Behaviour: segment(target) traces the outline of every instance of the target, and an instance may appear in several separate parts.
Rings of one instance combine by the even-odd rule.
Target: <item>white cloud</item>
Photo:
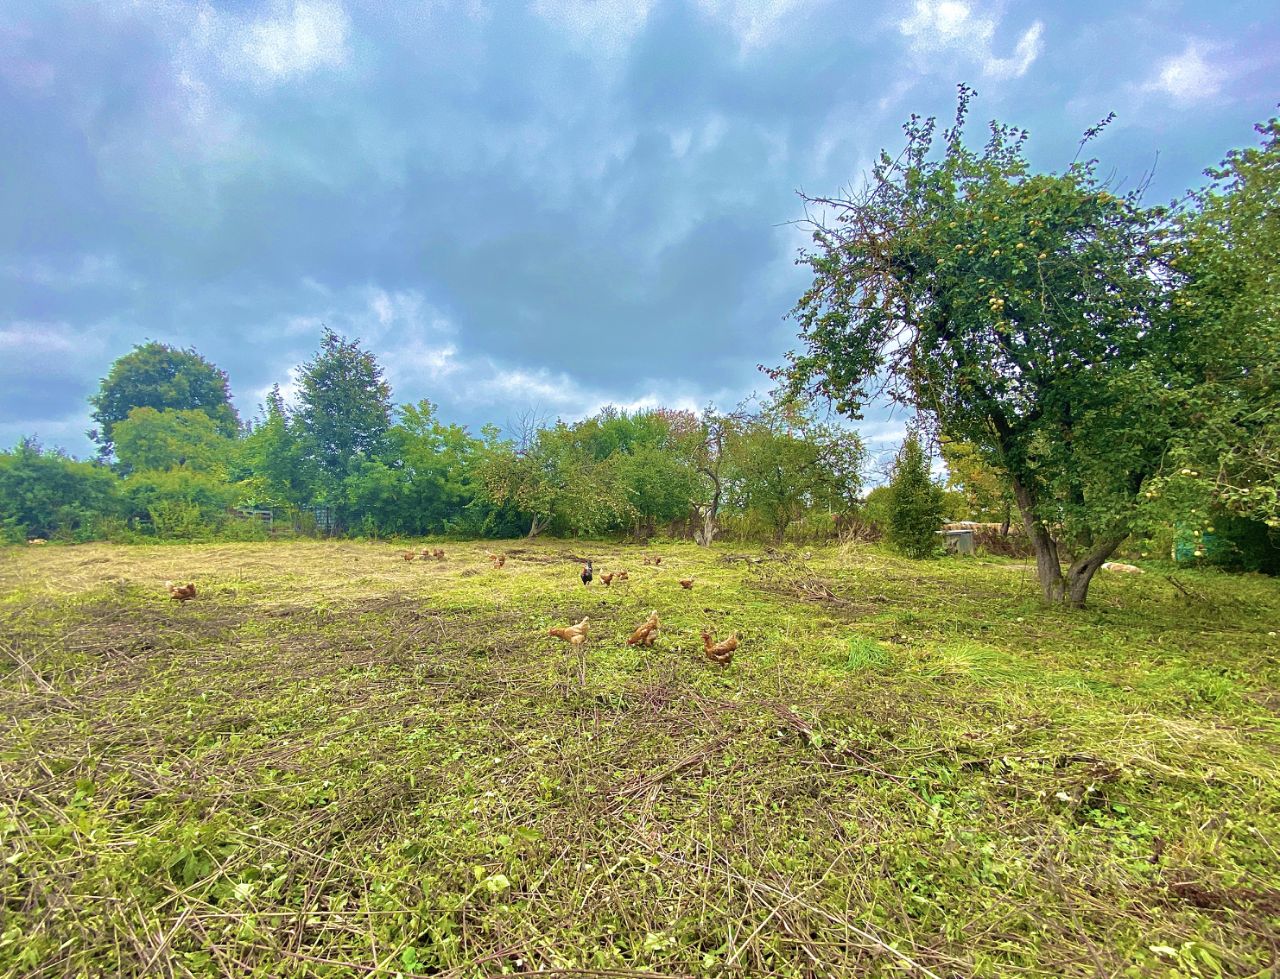
[[[579,46],[591,51],[611,55],[617,55],[624,52],[647,21],[655,0],[534,0],[533,11],[552,24],[566,31]]]
[[[786,34],[785,20],[796,15],[800,7],[813,4],[816,0],[697,0],[704,13],[726,23],[738,39],[742,53],[747,53],[757,48],[767,46],[772,39]]]
[[[923,53],[947,46],[988,46],[995,31],[995,22],[988,18],[975,17],[969,4],[960,0],[916,0],[912,14],[898,23],[901,33],[909,38],[913,50]]]
[[[514,418],[527,409],[539,416],[548,415],[571,421],[591,416],[609,405],[631,413],[663,407],[698,412],[709,402],[731,404],[742,394],[723,389],[712,392],[645,381],[642,393],[623,397],[584,384],[566,373],[540,368],[516,367],[502,364],[490,358],[482,358],[464,365],[458,377],[448,388],[455,403],[502,405]]]
[[[35,259],[26,259],[0,266],[0,276],[54,289],[65,290],[94,287],[98,288],[141,289],[141,280],[122,269],[114,255],[87,253],[55,265],[49,262]]]
[[[1041,53],[1043,28],[1042,22],[1036,20],[1017,42],[1014,55],[1009,58],[1000,58],[988,56],[983,63],[984,74],[997,78],[1009,78],[1022,77]]]
[[[5,364],[17,371],[27,371],[33,368],[54,373],[61,373],[72,369],[72,362],[89,362],[99,356],[104,347],[102,335],[91,331],[77,331],[66,322],[32,321],[10,321],[0,332],[0,353]]]
[[[50,356],[63,357],[75,353],[80,346],[79,339],[71,333],[66,324],[54,324],[39,322],[20,321],[11,323],[0,331],[0,351],[11,357],[22,357],[32,361],[37,357]]]
[[[319,68],[342,68],[349,59],[348,40],[350,21],[340,3],[335,0],[294,0],[291,6],[280,9],[276,16],[243,24],[236,33],[238,44],[226,53],[230,63],[242,69],[249,68],[259,80],[277,81],[308,74]]]
[[[1221,67],[1209,61],[1205,56],[1211,51],[1206,44],[1192,40],[1181,54],[1164,60],[1160,65],[1154,78],[1143,87],[1147,91],[1160,92],[1183,104],[1212,99],[1220,93],[1228,73]]]
[[[945,52],[959,53],[980,65],[984,75],[994,78],[1023,77],[1043,49],[1043,22],[1036,20],[1020,37],[1011,57],[999,57],[993,49],[998,22],[997,17],[980,14],[967,0],[915,0],[911,14],[898,22],[898,30],[906,38],[912,51],[922,60],[933,59]]]

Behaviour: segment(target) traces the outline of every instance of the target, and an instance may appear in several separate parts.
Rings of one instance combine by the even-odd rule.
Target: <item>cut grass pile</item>
[[[1099,578],[1086,613],[1041,609],[1030,569],[1004,560],[901,561],[871,546],[817,549],[809,560],[741,548],[563,542],[513,544],[500,571],[483,558],[492,545],[444,543],[448,560],[405,563],[393,544],[321,542],[167,547],[57,546],[0,551],[0,975],[473,976],[508,974],[711,976],[1274,975],[1280,907],[1280,582],[1205,572]],[[734,662],[722,670],[703,659],[699,631],[743,636]],[[583,681],[575,654],[546,630],[591,616]],[[654,649],[626,647],[625,636],[656,607],[664,625]],[[581,586],[578,559],[591,556],[598,572],[628,567],[630,582]],[[196,581],[200,597],[185,606],[168,600],[164,580]]]

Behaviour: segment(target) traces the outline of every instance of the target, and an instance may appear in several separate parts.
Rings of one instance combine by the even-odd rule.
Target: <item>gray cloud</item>
[[[830,192],[857,179],[881,145],[897,146],[901,120],[911,110],[950,116],[954,83],[970,73],[982,92],[979,111],[1031,127],[1036,158],[1057,167],[1074,152],[1075,134],[1113,108],[1130,108],[1098,148],[1121,173],[1139,176],[1162,150],[1157,190],[1180,191],[1272,109],[1256,92],[1276,63],[1277,15],[1245,3],[1208,25],[1183,12],[987,2],[856,5],[817,0],[656,0],[652,3],[537,0],[526,5],[360,0],[273,0],[261,5],[209,5],[183,0],[15,1],[0,9],[0,114],[11,137],[0,148],[0,336],[9,336],[0,396],[0,439],[37,428],[84,452],[85,398],[118,355],[147,337],[196,347],[228,371],[243,414],[315,348],[321,323],[363,338],[386,362],[400,402],[429,396],[449,419],[502,422],[528,407],[572,417],[604,404],[728,404],[766,385],[755,364],[779,362],[795,331],[783,318],[806,282],[792,258],[804,235],[785,223],[801,215],[795,189]],[[1190,127],[1173,102],[1143,91],[1161,63],[1185,56],[1187,36],[1203,37],[1214,57],[1219,113]],[[35,323],[50,341],[22,340]]]

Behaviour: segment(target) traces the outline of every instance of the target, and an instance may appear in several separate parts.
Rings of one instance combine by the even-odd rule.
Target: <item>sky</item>
[[[799,191],[824,196],[858,184],[881,147],[900,148],[902,123],[912,112],[950,118],[959,81],[976,88],[975,123],[996,118],[1031,130],[1031,162],[1047,170],[1067,166],[1082,132],[1112,111],[1118,116],[1092,149],[1121,187],[1151,176],[1149,199],[1161,203],[1202,182],[1202,170],[1253,139],[1252,124],[1275,114],[1280,95],[1280,5],[1270,2],[963,0],[456,0],[3,0],[0,24],[0,448],[28,435],[87,456],[88,398],[115,359],[146,339],[193,348],[228,372],[237,410],[250,419],[274,382],[290,394],[294,367],[317,350],[322,324],[363,341],[385,367],[397,403],[431,399],[447,422],[512,425],[525,416],[578,419],[603,407],[728,407],[770,385],[757,366],[781,364],[797,333],[787,314],[807,284],[796,251],[807,242]],[[875,450],[900,438],[905,419],[874,409],[859,427]]]

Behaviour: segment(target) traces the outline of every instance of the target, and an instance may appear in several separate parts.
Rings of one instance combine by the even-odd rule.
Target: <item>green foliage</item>
[[[136,523],[149,524],[153,536],[167,539],[205,540],[214,539],[230,519],[228,509],[239,502],[239,489],[218,474],[181,469],[169,470],[148,470],[136,473],[122,482],[121,489],[131,517]]]
[[[427,401],[399,408],[399,423],[389,429],[381,457],[362,461],[344,482],[345,505],[382,533],[416,536],[451,532],[466,508],[473,505],[477,492],[475,472],[486,443],[470,436],[462,426],[441,424],[436,416],[436,407]],[[484,523],[484,516],[471,513],[470,518]]]
[[[326,502],[339,502],[342,497],[341,485],[346,478],[383,452],[391,422],[390,388],[373,354],[360,348],[359,340],[349,340],[326,328],[322,336],[320,352],[299,368],[299,404],[294,432],[304,460],[318,472],[319,491]]]
[[[77,538],[92,534],[96,522],[119,512],[115,476],[103,466],[74,460],[59,452],[45,451],[34,439],[25,439],[13,450],[0,453],[0,524],[5,538],[16,542],[32,537]]]
[[[885,530],[886,538],[893,547],[905,556],[919,559],[933,555],[938,547],[937,532],[942,522],[944,497],[942,489],[933,481],[928,460],[918,433],[912,432],[906,437],[897,456],[889,489],[888,520]]]
[[[308,457],[296,422],[291,419],[277,384],[271,390],[261,418],[239,442],[235,456],[234,469],[242,483],[246,502],[264,506],[300,506],[311,502],[318,480],[318,470],[312,459]]]
[[[566,535],[597,534],[627,530],[652,532],[654,525],[687,515],[699,483],[692,456],[696,442],[684,414],[658,411],[630,414],[608,407],[596,416],[570,426],[563,422],[537,431],[523,450],[508,442],[490,442],[480,460],[478,471],[486,499],[494,506],[511,508],[524,517],[530,537],[547,530]]]
[[[1148,488],[1156,495],[1167,490],[1186,496],[1195,493],[1213,507],[1280,529],[1280,329],[1280,148],[1280,118],[1257,127],[1262,145],[1231,152],[1220,168],[1207,171],[1213,182],[1196,197],[1196,207],[1183,218],[1180,238],[1169,259],[1186,280],[1174,301],[1184,339],[1183,364],[1195,381],[1176,410],[1190,421],[1190,427],[1177,441],[1162,480]]]
[[[121,471],[188,469],[192,471],[225,473],[234,442],[218,429],[217,424],[208,414],[198,410],[142,408],[133,408],[126,418],[115,425],[113,431],[115,453]]]
[[[784,540],[788,526],[811,511],[826,511],[832,514],[848,512],[856,506],[861,483],[859,471],[865,457],[864,445],[855,431],[819,422],[810,407],[786,401],[769,403],[755,415],[742,414],[726,421],[724,451],[727,458],[728,505],[739,512],[759,517],[769,529],[777,542]]]
[[[947,469],[947,488],[958,493],[961,506],[951,513],[952,517],[976,521],[1010,523],[1016,503],[1008,475],[985,459],[982,453],[971,444],[944,439],[941,443],[941,453]]]
[[[149,408],[157,410],[200,411],[208,415],[220,433],[230,439],[237,434],[239,420],[230,400],[227,375],[191,349],[180,349],[152,341],[138,346],[115,362],[95,395],[89,398],[97,428],[89,434],[99,444],[104,455],[111,454],[115,425],[124,421],[135,408]]]
[[[805,256],[815,279],[795,308],[804,345],[784,372],[794,389],[823,394],[855,418],[871,393],[870,382],[884,378],[889,395],[935,420],[942,437],[972,444],[987,463],[1008,473],[1020,506],[1039,529],[1033,536],[1045,597],[1083,604],[1092,573],[1130,532],[1143,482],[1159,470],[1163,455],[1186,420],[1171,408],[1172,390],[1183,383],[1172,359],[1181,338],[1169,315],[1171,276],[1161,257],[1168,242],[1165,211],[1141,207],[1136,190],[1120,197],[1109,191],[1094,160],[1078,161],[1061,173],[1035,173],[1024,156],[1027,132],[995,123],[981,152],[963,142],[971,92],[962,87],[956,122],[936,145],[934,120],[911,119],[902,155],[881,154],[866,193],[855,199],[819,201],[837,220],[814,231],[815,250]],[[1058,540],[1080,556],[1064,581],[1058,566]]]

